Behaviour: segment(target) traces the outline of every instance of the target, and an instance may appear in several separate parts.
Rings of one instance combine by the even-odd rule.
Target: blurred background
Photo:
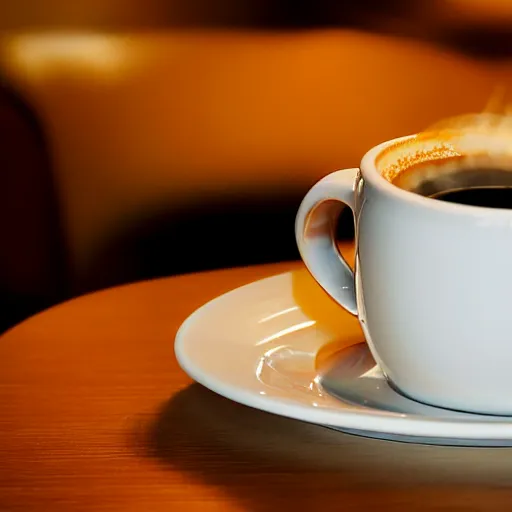
[[[507,0],[361,0],[354,2],[327,0],[43,0],[39,2],[20,0],[0,3],[0,331],[57,302],[97,289],[141,279],[182,273],[298,258],[293,233],[294,214],[303,195],[316,180],[338,168],[357,166],[364,151],[384,140],[416,132],[444,117],[482,110],[496,87],[512,83],[512,3]],[[340,225],[340,237],[352,237],[352,220],[347,212]]]

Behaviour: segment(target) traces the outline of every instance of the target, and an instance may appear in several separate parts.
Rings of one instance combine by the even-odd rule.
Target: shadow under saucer
[[[202,485],[207,484],[228,494],[244,510],[263,512],[297,505],[297,510],[309,510],[313,507],[332,508],[333,499],[350,500],[350,507],[359,507],[407,506],[415,510],[435,510],[434,503],[448,502],[455,507],[467,505],[469,496],[472,503],[484,505],[490,497],[509,485],[512,472],[512,459],[508,450],[446,447],[387,442],[344,434],[324,427],[282,417],[244,406],[215,394],[198,384],[192,384],[163,404],[155,416],[138,423],[132,432],[135,449],[141,457],[153,458],[170,471],[184,472]],[[454,486],[453,494],[447,486]]]

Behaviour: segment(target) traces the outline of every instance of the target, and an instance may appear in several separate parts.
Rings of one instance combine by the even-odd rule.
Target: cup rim
[[[420,195],[410,191],[397,187],[384,178],[377,168],[376,160],[381,153],[390,146],[398,144],[415,138],[420,134],[412,134],[385,141],[375,146],[365,153],[361,161],[360,167],[360,171],[365,181],[368,181],[374,187],[383,193],[396,199],[414,206],[428,208],[442,213],[463,214],[479,218],[486,217],[512,217],[512,210],[504,208],[492,208],[480,206],[455,203],[437,200],[433,198]]]

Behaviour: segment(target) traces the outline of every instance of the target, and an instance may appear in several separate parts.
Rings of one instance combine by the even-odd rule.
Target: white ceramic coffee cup
[[[397,187],[384,177],[403,170],[412,163],[471,153],[476,155],[490,151],[501,157],[512,149],[510,139],[501,141],[496,135],[455,134],[442,143],[434,136],[410,136],[384,143],[370,150],[363,158],[359,169],[348,169],[328,175],[310,190],[301,204],[296,221],[296,238],[304,262],[319,284],[344,308],[358,317],[372,354],[393,386],[409,397],[430,404],[452,409],[491,414],[512,415],[512,210],[487,208],[449,203],[421,196]],[[336,220],[345,204],[353,210],[356,229],[356,262],[354,273],[340,255],[333,237]]]

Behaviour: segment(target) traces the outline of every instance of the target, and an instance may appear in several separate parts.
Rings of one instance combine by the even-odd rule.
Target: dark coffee
[[[499,208],[512,209],[512,187],[480,188],[474,188],[462,189],[443,192],[430,196],[436,199],[454,203],[491,208]]]
[[[512,162],[501,161],[499,166],[474,165],[476,161],[462,158],[455,158],[446,160],[433,162],[426,162],[408,167],[395,176],[392,183],[400,188],[428,197],[453,203],[483,207],[512,209]]]

